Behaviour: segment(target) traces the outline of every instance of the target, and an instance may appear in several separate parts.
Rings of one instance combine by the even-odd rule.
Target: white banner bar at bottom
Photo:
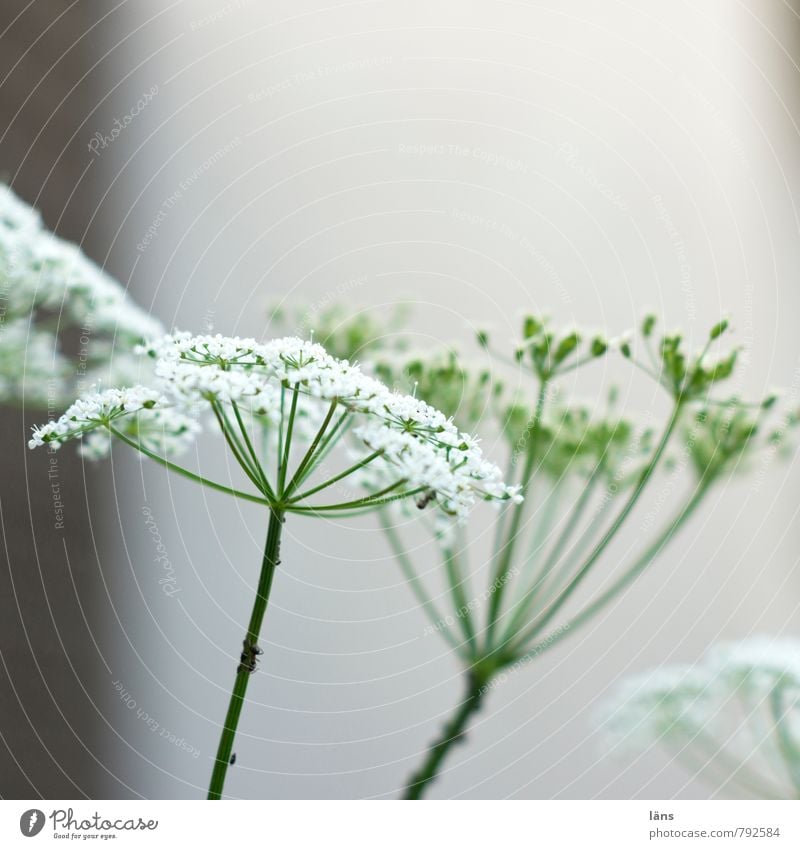
[[[197,846],[230,849],[258,840],[260,845],[291,846],[339,846],[391,849],[425,849],[438,843],[463,849],[503,845],[552,849],[675,847],[757,847],[761,849],[800,848],[800,802],[780,801],[467,801],[406,803],[387,801],[229,801],[217,803],[198,801],[5,801],[0,801],[0,847],[11,847],[93,842],[116,846],[181,847]]]

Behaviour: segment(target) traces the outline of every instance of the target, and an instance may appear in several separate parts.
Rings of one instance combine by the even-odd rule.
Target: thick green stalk
[[[247,631],[243,643],[243,648],[227,713],[222,731],[209,789],[208,799],[215,800],[221,798],[226,774],[231,759],[233,744],[249,681],[250,675],[255,671],[257,658],[261,651],[257,644],[268,601],[275,571],[280,561],[280,544],[284,515],[282,511],[271,508],[268,530],[257,591]]]
[[[480,708],[485,694],[487,680],[469,672],[467,676],[467,687],[465,697],[458,709],[445,726],[441,734],[428,750],[426,758],[420,769],[412,775],[407,785],[403,798],[410,800],[421,799],[428,787],[438,774],[443,760],[453,746],[464,740],[468,724],[472,717]]]

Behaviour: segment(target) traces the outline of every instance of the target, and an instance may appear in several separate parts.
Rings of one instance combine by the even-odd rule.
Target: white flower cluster
[[[27,318],[13,318],[0,323],[0,403],[6,400],[25,398],[28,403],[35,406],[46,407],[55,387],[63,384],[69,371],[66,361],[59,355],[56,342],[51,332],[32,326]]]
[[[625,681],[614,697],[603,709],[602,725],[616,743],[624,748],[642,747],[659,741],[676,752],[696,753],[695,761],[702,763],[715,758],[734,772],[737,765],[757,766],[768,775],[771,787],[786,787],[800,778],[800,640],[762,636],[736,643],[727,643],[716,646],[698,663],[692,666],[674,666],[650,672]],[[793,796],[800,792],[800,786],[781,793]]]
[[[151,343],[143,349],[156,361],[156,375],[185,399],[233,401],[257,398],[265,414],[280,410],[280,385],[296,386],[305,394],[318,399],[336,400],[354,410],[371,412],[389,392],[383,384],[363,374],[358,367],[332,357],[319,344],[293,337],[272,340],[262,344],[254,340],[217,336],[194,336],[186,332],[179,332]]]
[[[139,441],[146,449],[160,453],[177,453],[190,445],[201,428],[196,420],[173,408],[162,394],[146,387],[139,386],[126,389],[111,389],[89,395],[76,401],[59,419],[34,429],[29,447],[34,448],[49,445],[55,448],[74,438],[82,438],[81,453],[91,459],[98,459],[107,455],[110,444],[109,426],[113,424],[124,434]]]
[[[396,393],[377,380],[362,373],[357,366],[330,356],[320,345],[292,337],[261,343],[248,339],[193,335],[181,332],[150,343],[141,349],[153,358],[158,390],[122,390],[128,395],[101,394],[86,402],[78,402],[58,421],[35,430],[32,447],[48,441],[62,442],[118,417],[145,408],[174,411],[180,415],[197,417],[206,404],[242,404],[246,412],[273,424],[281,422],[287,414],[286,392],[297,389],[307,423],[299,437],[308,439],[313,427],[322,421],[324,411],[334,402],[344,412],[362,416],[351,431],[364,447],[379,453],[389,477],[409,491],[424,490],[448,513],[463,516],[479,497],[488,500],[520,499],[518,489],[503,485],[499,469],[483,458],[474,438],[462,433],[443,414],[418,399]]]
[[[499,467],[483,459],[479,449],[474,446],[466,449],[446,448],[421,439],[406,432],[393,430],[390,426],[373,424],[354,429],[354,435],[373,451],[380,451],[382,460],[388,468],[378,470],[377,475],[372,478],[371,489],[390,485],[392,478],[406,480],[413,489],[422,489],[423,502],[428,493],[434,495],[446,513],[464,517],[474,502],[476,496],[490,501],[521,500],[518,488],[507,487],[502,481]]]
[[[135,344],[163,332],[161,325],[133,303],[120,285],[84,255],[78,247],[62,240],[45,230],[38,213],[22,201],[6,186],[0,184],[0,401],[26,400],[36,403],[42,401],[42,386],[48,384],[50,397],[63,398],[75,392],[68,379],[78,371],[61,350],[57,334],[69,326],[80,329],[83,337],[80,365],[84,371],[107,361],[107,346],[101,343],[110,339],[121,352],[115,358],[122,364]]]

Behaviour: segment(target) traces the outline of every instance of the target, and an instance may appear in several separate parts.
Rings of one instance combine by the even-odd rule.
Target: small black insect
[[[229,765],[231,766],[235,764],[236,760],[236,753],[233,753],[229,761]]]
[[[421,510],[426,508],[430,503],[436,499],[436,494],[434,490],[429,490],[422,494],[416,501],[416,506]]]
[[[261,648],[245,639],[243,642],[243,650],[240,656],[240,663],[237,669],[237,674],[246,671],[249,673],[256,671],[258,657],[264,652]]]

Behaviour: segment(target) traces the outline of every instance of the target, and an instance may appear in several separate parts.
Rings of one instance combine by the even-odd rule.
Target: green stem
[[[440,613],[434,602],[426,592],[421,579],[414,568],[406,549],[396,529],[391,523],[390,518],[385,509],[378,508],[381,526],[404,576],[416,598],[425,611],[430,621],[444,637],[454,650],[463,656],[463,648],[451,633],[445,619]]]
[[[554,566],[542,590],[545,595],[552,596],[561,587],[566,585],[576,566],[591,548],[594,539],[598,534],[598,529],[602,529],[603,524],[609,511],[613,505],[613,500],[607,499],[592,515],[588,524],[568,549],[563,558],[561,563]]]
[[[214,801],[221,798],[227,770],[230,763],[234,740],[250,676],[255,669],[256,660],[261,651],[257,645],[269,597],[275,571],[280,562],[280,545],[284,514],[279,510],[271,508],[267,535],[257,592],[243,646],[241,661],[238,666],[234,685],[220,740],[207,798]]]
[[[383,454],[383,449],[380,449],[321,484],[303,492],[288,500],[287,503],[292,504],[302,501],[315,494],[331,486],[361,469],[378,457]]]
[[[288,465],[290,457],[292,437],[299,396],[298,387],[294,387],[289,417],[284,436],[282,459],[279,455],[279,460],[280,464],[278,478],[277,489],[279,496],[282,500],[285,498],[285,485]]]
[[[499,588],[492,595],[490,602],[485,641],[487,650],[491,650],[493,633],[499,617],[504,589],[508,581],[503,579],[508,571],[520,533],[520,528],[524,512],[525,501],[515,505],[504,545],[497,553],[497,564],[492,577],[492,584]],[[525,463],[520,481],[523,496],[527,497],[531,476],[533,472],[536,459],[536,447],[547,390],[547,382],[543,380],[540,385]]]
[[[397,488],[405,484],[406,480],[402,479],[378,492],[364,498],[349,502],[329,505],[320,505],[298,506],[293,502],[285,506],[287,512],[302,513],[318,513],[328,511],[336,511],[355,508],[376,506],[386,504],[419,494],[425,491],[422,487],[386,497],[381,497]]]
[[[196,474],[158,455],[131,439],[121,432],[110,426],[109,431],[118,439],[161,465],[167,469],[197,483],[207,487],[244,500],[263,505],[270,506],[271,502],[261,497],[231,488]]]
[[[610,601],[630,585],[652,562],[669,543],[675,535],[696,510],[708,492],[708,485],[701,485],[686,504],[658,537],[612,585],[609,589],[604,592],[570,621],[570,628],[581,625],[601,609]]]
[[[320,444],[315,456],[305,472],[304,479],[308,480],[313,473],[318,467],[327,457],[335,447],[339,440],[345,435],[352,424],[353,420],[349,410],[345,409],[335,424],[324,437]]]
[[[235,458],[247,476],[257,489],[263,492],[263,484],[259,475],[245,456],[245,450],[237,438],[235,433],[219,403],[215,402],[211,402],[211,406],[227,444]]]
[[[496,552],[500,550],[504,536],[509,513],[512,506],[510,502],[502,502],[499,507],[499,511],[497,516],[492,551]],[[512,454],[507,465],[506,473],[503,479],[509,486],[514,484],[515,474],[516,470],[514,460],[514,455],[512,450]]]
[[[467,596],[464,590],[465,579],[461,576],[456,553],[446,548],[443,552],[444,562],[450,591],[455,610],[455,615],[468,645],[473,654],[477,652],[477,643]]]
[[[651,459],[641,474],[634,490],[608,530],[604,534],[592,551],[587,559],[557,598],[540,619],[535,622],[521,638],[522,643],[541,632],[568,600],[597,561],[620,529],[636,504],[659,463],[678,421],[681,403],[678,402]]]
[[[454,745],[464,740],[468,724],[474,714],[480,709],[486,690],[486,680],[479,677],[470,671],[467,676],[467,685],[465,697],[452,717],[445,726],[441,734],[428,749],[426,757],[420,769],[410,777],[403,797],[408,800],[417,800],[422,798],[431,782],[437,777],[444,759]]]
[[[304,474],[307,468],[313,459],[316,451],[329,425],[338,402],[335,398],[331,403],[327,413],[320,427],[306,453],[297,467],[293,476],[286,488],[284,497],[288,498],[297,486],[301,484],[304,479]]]
[[[532,611],[534,603],[541,592],[544,584],[557,563],[577,528],[589,502],[598,478],[599,468],[592,475],[584,488],[545,561],[519,602],[501,641],[503,645],[511,640],[522,626]]]
[[[239,428],[252,461],[254,470],[257,474],[262,483],[262,489],[269,497],[274,498],[274,493],[270,485],[265,471],[253,446],[248,430],[242,417],[238,406],[235,402],[231,402],[232,408]]]

